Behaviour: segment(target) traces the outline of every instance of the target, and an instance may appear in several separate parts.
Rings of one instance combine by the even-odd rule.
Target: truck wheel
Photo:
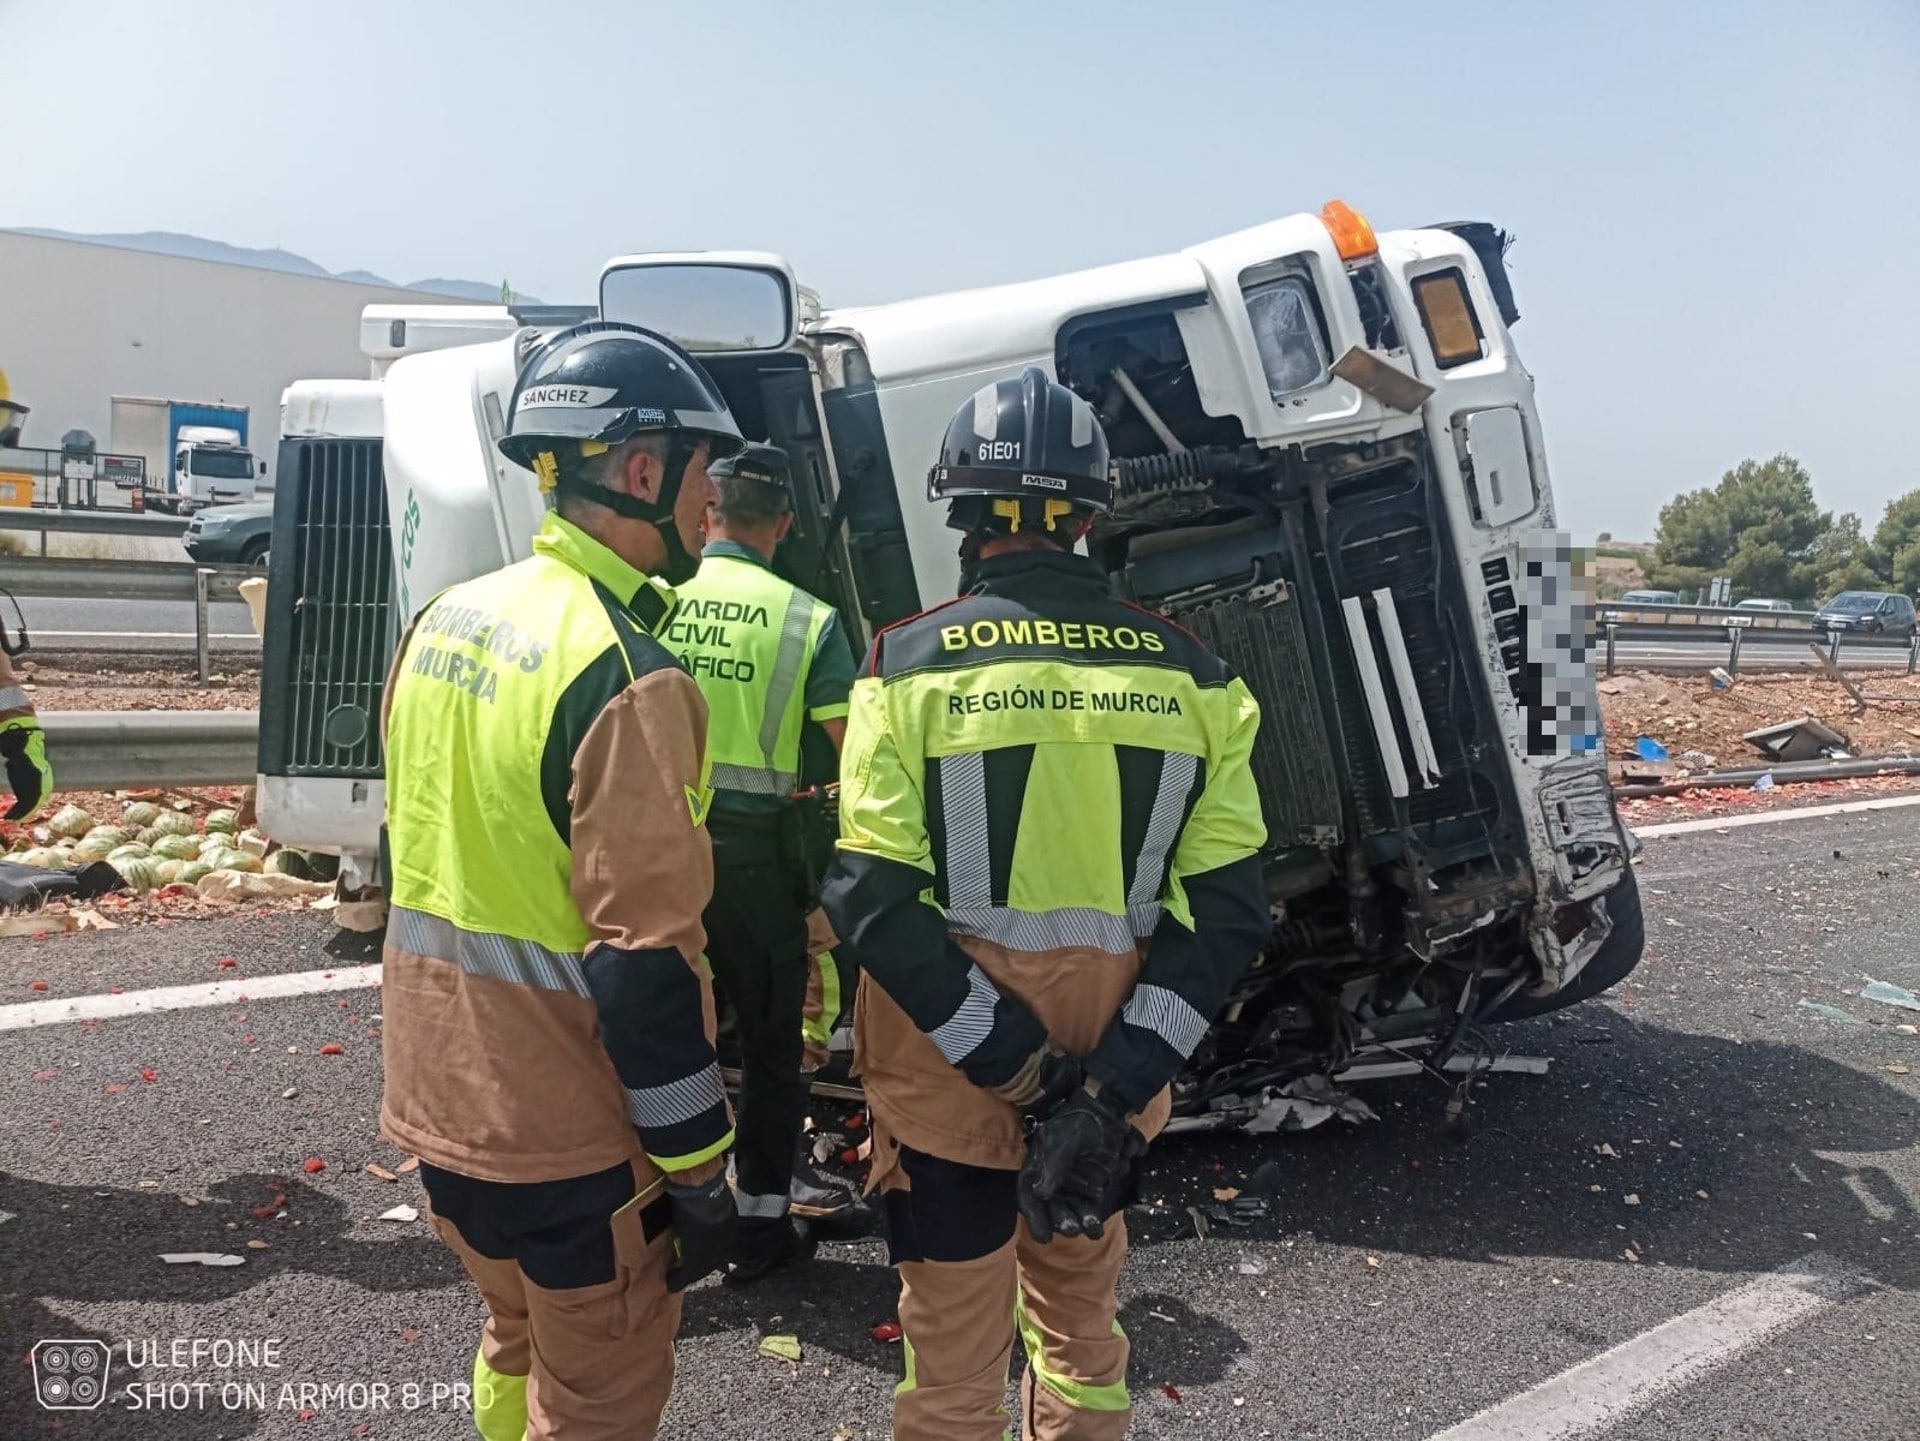
[[[1645,931],[1637,880],[1630,866],[1618,885],[1605,896],[1614,928],[1600,950],[1567,987],[1549,996],[1516,995],[1489,1019],[1501,1022],[1539,1016],[1596,996],[1616,985],[1638,965],[1644,949]]]

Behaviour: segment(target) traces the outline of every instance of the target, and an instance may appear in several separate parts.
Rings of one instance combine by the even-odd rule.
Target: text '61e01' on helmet
[[[954,415],[927,483],[929,500],[949,502],[949,525],[968,532],[988,529],[1019,533],[1025,526],[1055,532],[1057,521],[1078,511],[1110,515],[1116,495],[1105,434],[1089,403],[1033,366],[1021,373],[981,387]]]
[[[637,326],[613,322],[588,322],[555,334],[530,357],[516,381],[506,434],[498,441],[502,454],[537,473],[543,490],[566,489],[626,516],[653,523],[668,548],[667,580],[685,579],[698,564],[681,543],[671,517],[688,466],[704,442],[710,462],[738,453],[746,443],[720,392],[697,362],[671,340]],[[632,437],[653,432],[667,437],[664,478],[658,497],[650,502],[609,489],[588,477],[582,464]]]

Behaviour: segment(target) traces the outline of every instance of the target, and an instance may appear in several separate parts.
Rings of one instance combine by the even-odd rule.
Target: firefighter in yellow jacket
[[[383,1134],[418,1155],[437,1233],[458,1254],[490,1312],[474,1369],[474,1422],[486,1441],[652,1438],[670,1391],[682,1288],[725,1263],[736,1220],[724,1164],[733,1133],[715,1050],[701,916],[713,875],[704,823],[706,708],[693,681],[654,637],[674,605],[669,583],[688,578],[711,486],[705,466],[743,444],[730,414],[701,367],[671,342],[634,327],[593,322],[559,334],[534,354],[519,377],[502,451],[558,493],[527,560],[447,590],[426,607],[403,642],[388,680],[386,765],[392,906],[385,949]]]
[[[19,643],[0,646],[0,756],[15,803],[1,817],[8,821],[29,821],[41,811],[52,792],[52,770],[46,754],[45,737],[32,702],[12,666],[12,659],[26,650],[24,622]],[[4,370],[0,370],[0,450],[20,445],[21,419],[31,408],[12,399]],[[4,640],[4,628],[0,626],[0,640]]]
[[[954,417],[928,488],[964,535],[962,598],[882,632],[854,689],[843,756],[838,860],[825,888],[826,912],[861,968],[854,1056],[873,1113],[875,1171],[901,1291],[907,1374],[896,1392],[893,1433],[902,1441],[987,1441],[1005,1434],[1003,1398],[1016,1327],[1029,1361],[1021,1392],[1027,1438],[1120,1438],[1129,1420],[1127,1341],[1116,1320],[1115,1284],[1127,1248],[1123,1209],[1142,1153],[1169,1113],[1168,1086],[1270,928],[1257,852],[1265,839],[1250,763],[1258,706],[1225,665],[1169,620],[1113,600],[1101,569],[1072,548],[1113,499],[1105,437],[1087,403],[1033,368],[983,388]]]

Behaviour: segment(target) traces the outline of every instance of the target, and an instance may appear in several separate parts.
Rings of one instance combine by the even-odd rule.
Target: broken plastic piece
[[[1668,748],[1657,740],[1642,734],[1635,740],[1635,752],[1639,759],[1652,762],[1670,760]]]
[[[191,1253],[164,1253],[159,1257],[163,1262],[169,1264],[194,1264],[213,1267],[230,1267],[244,1264],[245,1258],[239,1255],[207,1252],[195,1252]]]
[[[759,1354],[797,1364],[801,1361],[803,1352],[801,1344],[796,1336],[791,1334],[773,1334],[762,1337],[759,1347]]]

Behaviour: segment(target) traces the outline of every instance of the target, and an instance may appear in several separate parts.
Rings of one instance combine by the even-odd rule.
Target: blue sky
[[[1920,483],[1908,421],[1920,290],[1920,7],[1911,0],[1836,0],[1815,4],[1205,3],[798,4],[751,0],[704,6],[583,0],[293,4],[215,0],[0,0],[1,223],[91,231],[168,229],[301,252],[331,268],[497,280],[552,300],[589,298],[598,263],[618,251],[688,246],[776,249],[832,304],[882,300],[1155,254],[1342,195],[1384,228],[1457,218],[1492,218],[1513,231],[1520,350],[1538,379],[1560,512],[1577,535],[1651,536],[1659,504],[1750,456],[1790,450],[1810,467],[1823,503],[1876,520],[1887,498]]]

